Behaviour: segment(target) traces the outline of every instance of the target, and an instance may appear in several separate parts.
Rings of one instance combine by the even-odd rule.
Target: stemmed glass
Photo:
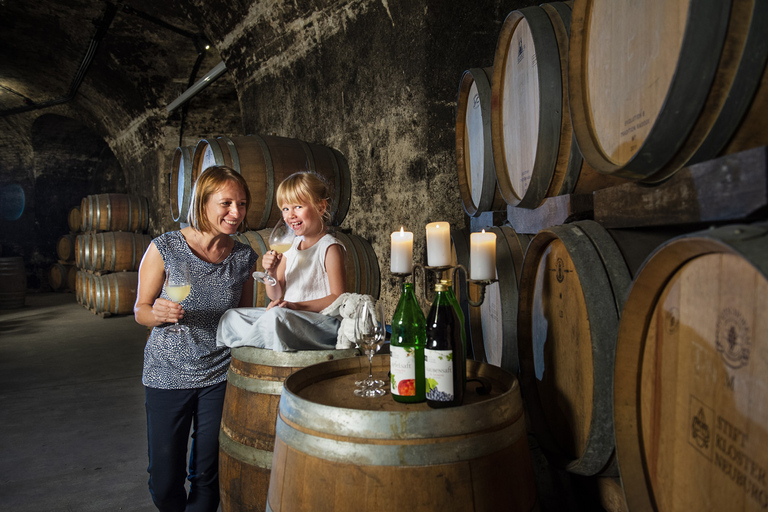
[[[164,286],[167,294],[171,300],[177,303],[181,303],[189,294],[191,290],[191,283],[189,267],[187,262],[180,262],[167,272]],[[179,324],[177,319],[175,324],[165,328],[166,331],[174,333],[182,333],[188,331],[188,327]]]
[[[275,226],[272,231],[269,238],[269,245],[271,250],[277,253],[285,253],[292,245],[296,236],[294,230],[281,218]],[[276,279],[267,272],[254,272],[253,276],[256,281],[266,284],[274,287],[277,283]]]
[[[383,302],[378,300],[375,305],[367,301],[363,301],[356,307],[355,320],[355,339],[358,346],[363,349],[368,358],[369,364],[368,378],[362,381],[356,382],[359,387],[353,391],[355,395],[363,397],[376,397],[384,395],[386,391],[382,388],[386,385],[383,381],[373,378],[372,371],[372,358],[378,347],[386,338],[386,324],[385,320]]]

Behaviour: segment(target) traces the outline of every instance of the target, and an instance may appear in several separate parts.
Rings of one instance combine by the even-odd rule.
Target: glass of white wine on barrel
[[[173,302],[180,303],[188,296],[191,290],[191,284],[190,273],[188,263],[184,261],[179,263],[167,272],[164,286],[166,293]],[[188,331],[188,327],[181,325],[177,322],[173,325],[169,326],[165,328],[166,331],[174,333],[182,333]]]
[[[290,249],[296,236],[292,228],[281,218],[275,226],[272,231],[269,238],[269,244],[270,250],[276,253],[283,253]],[[254,272],[252,277],[257,281],[274,287],[277,283],[276,279],[267,272]]]
[[[372,358],[379,346],[386,339],[386,324],[385,320],[383,302],[378,300],[375,304],[362,300],[357,307],[355,317],[355,339],[358,346],[367,355],[369,364],[368,377],[364,380],[356,382],[357,387],[354,391],[355,396],[368,397],[377,397],[386,394],[384,381],[373,378],[372,369]]]

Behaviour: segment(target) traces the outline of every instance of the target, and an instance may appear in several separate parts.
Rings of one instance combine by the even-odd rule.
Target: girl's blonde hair
[[[246,217],[251,200],[251,196],[247,183],[240,173],[227,166],[211,166],[204,170],[199,176],[195,183],[192,193],[187,220],[191,227],[202,232],[209,232],[212,227],[207,217],[205,209],[210,196],[228,182],[232,182],[241,187],[246,197]],[[246,218],[244,218],[237,231],[242,232],[248,229]]]
[[[326,225],[330,224],[331,214],[329,206],[330,200],[330,186],[324,177],[313,172],[303,171],[292,174],[286,178],[278,187],[276,194],[277,203],[282,208],[282,204],[311,204],[321,215],[323,220]]]

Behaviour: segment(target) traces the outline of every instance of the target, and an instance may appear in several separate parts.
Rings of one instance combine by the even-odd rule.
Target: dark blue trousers
[[[161,512],[216,512],[219,504],[218,459],[218,441],[226,384],[225,382],[212,386],[195,389],[169,390],[145,387],[145,401],[148,427],[149,487],[154,503]],[[189,470],[188,475],[185,462],[191,427],[192,444],[189,456]],[[188,497],[185,488],[185,477],[190,481],[190,489]]]

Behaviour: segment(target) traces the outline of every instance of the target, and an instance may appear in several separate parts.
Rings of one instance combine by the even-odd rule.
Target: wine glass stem
[[[371,381],[373,377],[372,374],[372,361],[373,353],[369,351],[367,355],[368,356],[369,364],[369,379],[371,379]]]

